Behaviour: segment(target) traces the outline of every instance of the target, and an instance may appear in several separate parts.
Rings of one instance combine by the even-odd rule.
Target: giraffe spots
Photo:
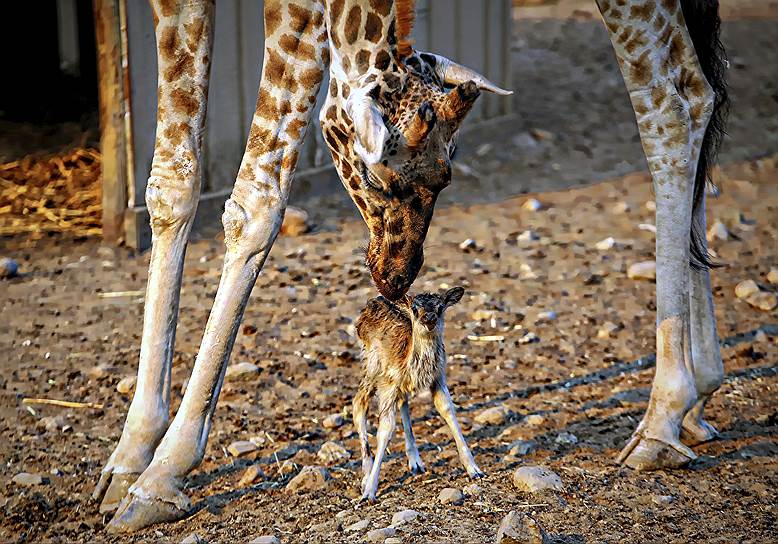
[[[402,236],[404,229],[404,219],[402,215],[397,216],[392,218],[392,220],[388,222],[387,227],[387,233],[392,236]]]
[[[337,108],[335,105],[331,105],[326,111],[325,118],[333,122],[337,122]]]
[[[652,68],[649,56],[649,51],[644,51],[632,64],[630,68],[630,76],[629,74],[630,81],[639,87],[645,87],[652,80]]]
[[[267,36],[273,35],[281,24],[282,20],[282,2],[279,0],[269,0],[265,2],[264,16],[265,32]]]
[[[177,0],[158,0],[157,4],[160,8],[161,14],[165,17],[169,17],[175,15],[177,11]]]
[[[278,140],[271,131],[256,124],[252,124],[247,143],[247,148],[254,156],[258,156],[272,150]]]
[[[669,53],[669,60],[671,64],[677,65],[682,63],[683,61],[685,50],[685,46],[683,38],[680,33],[681,32],[676,32],[672,37],[670,42]]]
[[[635,19],[643,21],[648,21],[651,17],[654,9],[653,2],[648,2],[642,5],[633,5],[630,9],[630,13],[629,15],[631,19]]]
[[[297,34],[303,34],[311,21],[312,17],[311,11],[307,9],[292,3],[288,4],[288,11],[290,18],[288,24],[290,29]]]
[[[331,131],[340,143],[343,148],[348,147],[349,139],[348,135],[338,126],[332,126]]]
[[[190,52],[196,51],[202,41],[206,29],[205,18],[197,18],[194,22],[185,24],[184,26],[187,36],[187,46]]]
[[[382,20],[373,12],[367,14],[365,26],[365,34],[364,36],[366,40],[376,44],[381,40]]]
[[[357,206],[362,212],[366,212],[367,206],[364,200],[360,195],[356,194],[352,194],[352,199]],[[353,189],[358,191],[358,183],[357,185],[357,189]]]
[[[355,58],[357,69],[360,75],[364,74],[369,69],[370,51],[363,49],[357,53]]]
[[[276,99],[264,88],[260,86],[255,113],[260,117],[269,120],[277,119],[280,115]]]
[[[348,44],[353,44],[357,40],[358,36],[361,19],[361,9],[359,5],[356,5],[352,7],[347,15],[344,28],[344,36]]]
[[[330,4],[329,8],[330,22],[330,28],[334,28],[337,25],[344,8],[344,0],[333,0]]]
[[[291,139],[296,140],[300,139],[303,132],[307,125],[306,121],[299,119],[292,119],[289,123],[286,129],[286,133]]]
[[[290,114],[292,110],[291,107],[291,102],[288,100],[284,100],[280,103],[279,108],[279,112],[282,116]]]
[[[323,70],[319,68],[312,68],[302,72],[299,77],[299,81],[302,86],[307,89],[311,89],[318,85],[322,81],[323,77]],[[315,102],[315,96],[314,99]]]
[[[392,4],[392,0],[370,0],[370,5],[372,11],[376,12],[383,17],[389,16],[391,10]]]
[[[390,56],[387,51],[381,50],[377,53],[374,65],[378,69],[384,71],[389,67],[390,61]]]
[[[655,108],[659,108],[664,101],[667,95],[666,89],[661,86],[660,87],[656,87],[651,90],[651,94],[652,102]]]
[[[666,18],[660,13],[659,12],[654,20],[653,26],[654,30],[658,32],[660,30],[664,27],[667,22]]]
[[[270,83],[276,86],[281,86],[286,72],[287,66],[286,62],[277,52],[270,48],[266,49],[266,55],[264,73],[264,77],[266,77]]]
[[[334,78],[330,80],[329,89],[329,93],[330,97],[335,98],[336,98],[338,94],[337,82]]]
[[[347,83],[342,83],[341,86],[341,96],[344,98],[348,98],[350,94],[350,87]]]
[[[284,34],[279,40],[279,45],[282,50],[288,54],[296,58],[309,59],[313,59],[315,56],[315,49],[312,45],[300,40],[297,36],[290,34]]]
[[[199,110],[199,102],[192,94],[192,93],[176,87],[171,93],[170,100],[173,106],[174,110],[189,117],[193,117]]]
[[[299,103],[298,103],[295,108],[297,112],[301,113],[305,113],[309,110],[309,106],[305,104]]]
[[[351,62],[349,58],[350,57],[344,56],[341,59],[341,63],[344,70],[347,74],[350,71],[351,67]]]
[[[255,174],[253,169],[250,163],[246,162],[241,168],[237,177],[241,180],[250,181],[255,181]]]
[[[282,160],[281,165],[283,169],[289,171],[295,168],[297,164],[299,156],[299,151],[295,149],[291,153],[285,154]]]
[[[335,154],[334,151],[340,149],[340,145],[337,139],[333,135],[332,131],[327,131],[325,135],[325,139],[329,147],[333,152],[333,158]]]
[[[170,145],[174,147],[178,146],[191,132],[191,126],[186,122],[176,122],[178,123],[173,123],[166,126],[163,132],[164,137],[165,137]]]
[[[341,173],[340,171],[341,176],[345,179],[350,178],[353,172],[353,170],[349,162],[345,161],[341,164]]]
[[[164,76],[167,82],[178,81],[183,75],[191,77],[195,74],[194,63],[194,58],[192,54],[188,52],[179,52],[175,60],[169,68],[165,71]]]
[[[176,27],[165,27],[162,31],[159,41],[158,48],[162,59],[169,60],[175,59],[176,53],[180,45]]]
[[[355,191],[359,191],[361,188],[360,182],[359,181],[358,176],[352,176],[348,177],[348,184],[351,190]],[[343,161],[342,166],[346,164],[349,164],[345,161]]]

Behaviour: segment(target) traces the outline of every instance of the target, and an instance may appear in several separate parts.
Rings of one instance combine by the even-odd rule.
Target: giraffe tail
[[[725,75],[728,65],[725,49],[720,40],[719,0],[681,0],[683,15],[701,67],[705,77],[715,93],[713,111],[704,137],[697,167],[693,195],[693,206],[695,210],[703,203],[707,183],[711,178],[711,172],[722,140],[725,133],[725,123],[729,108],[729,100]],[[697,269],[709,268],[717,266],[712,262],[705,243],[705,225],[693,220],[691,236],[691,266]]]

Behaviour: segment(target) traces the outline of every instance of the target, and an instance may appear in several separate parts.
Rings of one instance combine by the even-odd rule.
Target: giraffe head
[[[395,300],[404,295],[416,277],[423,263],[423,245],[438,195],[451,181],[451,158],[459,128],[482,90],[510,95],[476,72],[438,55],[416,52],[395,29],[394,7],[404,2],[395,2],[390,7],[381,28],[386,28],[386,36],[375,40],[366,35],[372,26],[358,17],[358,29],[367,28],[361,39],[359,31],[339,33],[330,20],[331,64],[329,93],[321,114],[322,129],[342,181],[368,227],[370,235],[366,258],[366,263],[376,286],[383,296]],[[346,20],[360,5],[355,1]]]

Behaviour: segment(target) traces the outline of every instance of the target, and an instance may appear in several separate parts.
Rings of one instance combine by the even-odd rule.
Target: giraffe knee
[[[249,255],[256,255],[268,251],[280,229],[283,217],[284,205],[280,198],[266,198],[259,202],[253,202],[249,205],[240,202],[240,198],[234,190],[232,197],[226,201],[222,219],[227,249],[234,251],[240,248]]]
[[[150,217],[152,232],[157,235],[175,228],[191,224],[195,214],[199,195],[199,178],[193,173],[181,177],[151,176],[148,181],[145,196],[147,207]]]

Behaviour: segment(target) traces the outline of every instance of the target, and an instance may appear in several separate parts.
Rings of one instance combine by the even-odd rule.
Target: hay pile
[[[100,152],[93,148],[78,148],[64,153],[41,157],[30,156],[0,165],[0,235],[28,234],[40,236],[49,232],[61,232],[80,237],[101,235],[101,192],[100,188],[101,158]]]

